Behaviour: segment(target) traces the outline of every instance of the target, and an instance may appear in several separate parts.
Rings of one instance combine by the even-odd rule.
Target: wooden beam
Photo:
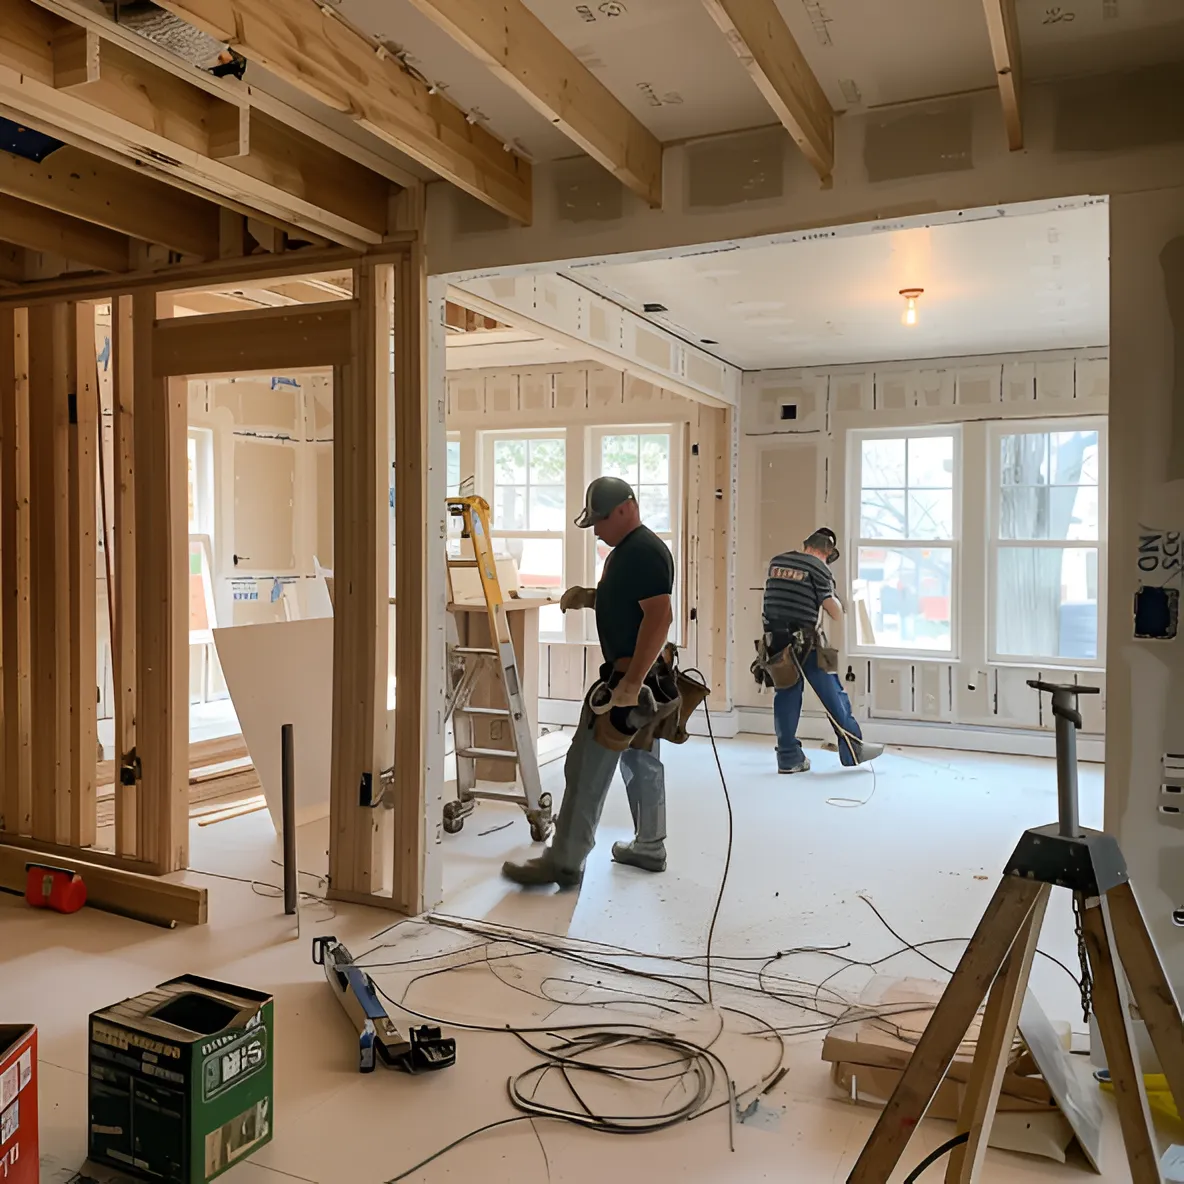
[[[164,0],[162,7],[233,46],[248,59],[259,63],[325,104],[354,118],[360,125],[483,202],[525,224],[531,221],[531,166],[478,123],[469,124],[462,110],[407,71],[390,54],[378,54],[374,46],[316,0],[290,0],[282,6],[270,0]]]
[[[135,724],[137,663],[136,622],[136,551],[134,433],[134,369],[132,296],[121,296],[112,299],[113,449],[113,599],[114,611],[112,655],[114,693],[115,847],[117,855],[134,856],[137,852],[136,809],[138,786],[120,784],[119,770],[123,760],[133,752],[136,742]]]
[[[150,291],[137,291],[133,297],[133,352],[135,416],[134,457],[135,478],[137,655],[136,747],[142,770],[137,802],[137,855],[164,872],[186,868],[188,861],[188,691],[186,453],[188,383],[183,379],[157,377],[154,360],[157,297]]]
[[[410,0],[414,6],[484,64],[566,136],[655,209],[662,205],[662,144],[549,29],[521,0]]]
[[[351,329],[357,305],[354,301],[337,301],[320,304],[294,305],[248,311],[166,319],[156,324],[153,352],[154,373],[157,378],[182,375],[235,373],[264,370],[287,370],[340,364],[350,360],[352,345]]]
[[[397,907],[412,915],[423,909],[426,791],[425,718],[428,602],[425,564],[396,564],[396,684],[404,693],[396,696],[394,750],[394,895]],[[395,535],[396,555],[425,555],[428,547],[440,545],[440,540],[429,538],[426,494],[428,473],[427,274],[422,236],[395,269]],[[423,232],[422,192],[416,201],[410,191],[405,195],[405,216]]]
[[[380,775],[390,757],[384,752],[388,661],[389,448],[390,384],[389,348],[391,320],[392,279],[390,266],[362,266],[355,275],[356,308],[352,356],[334,367],[333,500],[334,528],[334,647],[330,809],[329,892],[373,895],[373,903],[393,906],[393,897],[379,897],[384,888],[382,813],[362,803],[362,786],[368,781],[374,799],[381,793]]]
[[[2,597],[0,635],[3,705],[3,785],[0,791],[0,810],[4,829],[22,834],[30,834],[32,793],[30,724],[29,513],[29,439],[28,312],[20,308],[0,309],[0,593]]]
[[[129,263],[131,240],[126,236],[11,196],[0,193],[0,223],[6,240],[32,250],[50,252],[101,271],[113,272],[127,270]]]
[[[74,304],[74,385],[70,393],[68,463],[69,512],[68,517],[69,572],[70,718],[71,774],[66,835],[71,846],[92,847],[96,840],[97,701],[98,697],[96,600],[97,574],[97,449],[99,445],[99,404],[94,305],[87,303]]]
[[[81,86],[97,81],[100,75],[100,42],[97,34],[77,25],[62,24],[53,31],[50,38],[52,78],[54,87],[61,89]]]
[[[168,180],[192,183],[274,217],[354,245],[381,240],[385,228],[390,182],[361,164],[263,114],[252,120],[245,89],[193,72],[187,80],[123,46],[26,0],[0,0],[0,98],[32,120],[51,121],[121,153],[128,161]],[[69,87],[56,84],[55,42],[77,39],[79,33],[97,44],[96,68]]]
[[[173,883],[131,871],[114,868],[84,858],[80,859],[67,852],[42,855],[22,846],[0,845],[0,887],[24,893],[27,863],[43,862],[80,874],[87,886],[87,903],[92,907],[159,924],[205,924],[208,920],[208,892],[205,888]]]
[[[1021,54],[1018,23],[1016,13],[1016,0],[983,0],[985,14],[1010,149],[1014,152],[1023,148],[1023,132],[1021,102]]]
[[[774,0],[703,0],[709,12],[752,77],[759,89],[825,184],[830,183],[834,165],[834,114],[831,105],[780,12]]]
[[[27,276],[27,261],[25,248],[0,241],[0,286],[6,287],[24,282]]]
[[[70,322],[70,305],[62,303],[29,310],[30,612],[32,788],[31,837],[50,843],[69,841],[61,825],[68,816],[70,773],[69,712],[69,554],[67,528],[69,514],[68,461],[68,404],[73,328]]]

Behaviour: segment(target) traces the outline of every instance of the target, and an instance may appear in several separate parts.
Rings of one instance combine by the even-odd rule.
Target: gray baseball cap
[[[587,488],[584,508],[581,514],[575,521],[576,527],[587,528],[604,519],[618,506],[629,500],[635,500],[635,495],[631,486],[622,479],[616,477],[602,476],[592,481]]]

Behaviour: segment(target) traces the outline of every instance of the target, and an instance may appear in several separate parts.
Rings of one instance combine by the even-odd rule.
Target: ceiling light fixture
[[[917,300],[925,293],[923,288],[907,288],[900,290],[899,295],[905,299],[906,305],[902,318],[902,324],[907,327],[913,327],[917,325],[918,319]]]

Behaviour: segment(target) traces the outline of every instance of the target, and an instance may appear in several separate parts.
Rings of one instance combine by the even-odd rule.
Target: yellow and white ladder
[[[443,825],[445,832],[458,833],[479,799],[515,802],[525,810],[534,841],[545,841],[552,828],[552,796],[542,791],[534,735],[522,692],[522,687],[490,535],[490,506],[479,496],[461,496],[448,498],[448,513],[463,520],[462,538],[470,542],[473,556],[447,557],[451,598],[451,569],[476,568],[486,604],[491,645],[485,648],[449,644],[449,691],[445,715],[452,717],[457,773],[457,799],[444,804]],[[522,792],[477,788],[476,765],[478,760],[501,760],[516,763]],[[474,743],[474,720],[479,718],[508,720],[512,749],[477,748]],[[504,690],[506,708],[472,706],[471,699],[481,673],[495,666]]]

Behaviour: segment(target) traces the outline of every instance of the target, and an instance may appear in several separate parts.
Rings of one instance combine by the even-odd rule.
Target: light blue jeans
[[[664,772],[659,753],[659,742],[655,740],[651,751],[630,748],[621,753],[602,747],[594,737],[595,714],[585,705],[565,763],[565,790],[550,850],[553,867],[578,875],[595,843],[596,833],[613,776],[620,764],[635,829],[635,847],[650,854],[663,855],[666,829]]]

